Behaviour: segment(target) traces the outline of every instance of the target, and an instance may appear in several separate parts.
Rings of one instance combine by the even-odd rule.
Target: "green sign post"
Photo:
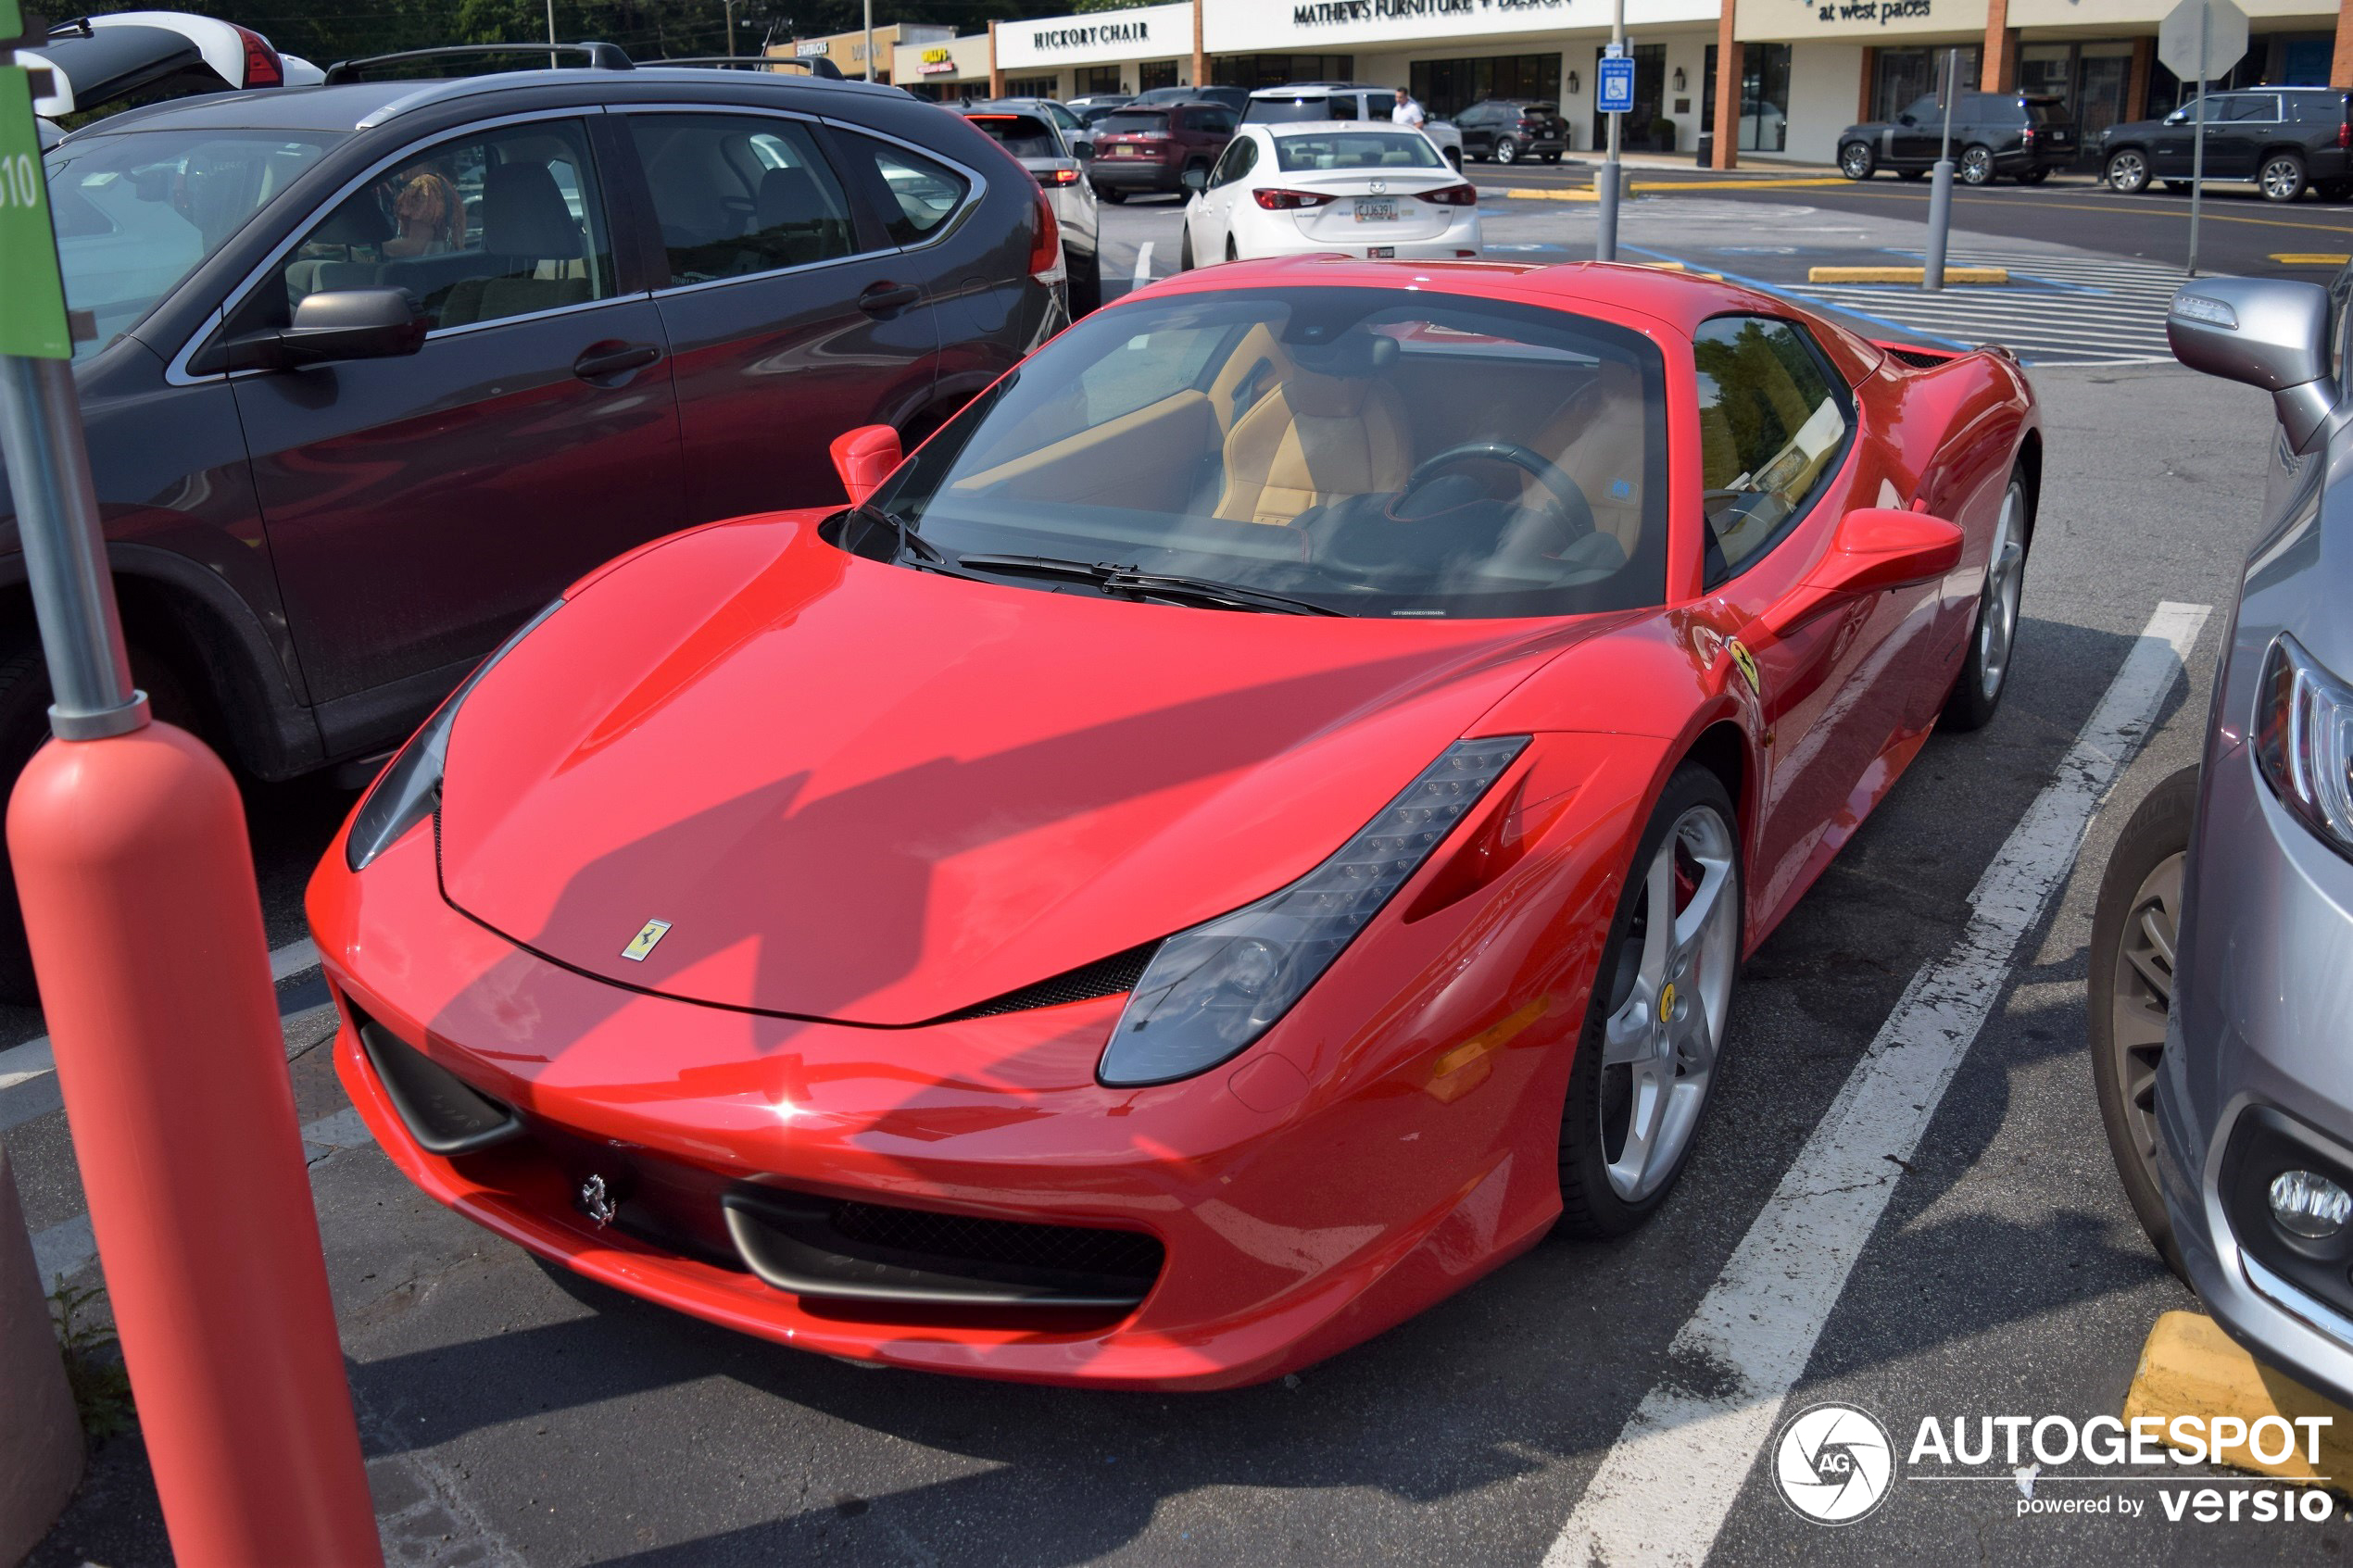
[[[0,355],[50,358],[71,358],[72,341],[43,169],[29,72],[19,66],[0,67]],[[0,37],[14,38],[22,28],[17,0],[0,0]]]

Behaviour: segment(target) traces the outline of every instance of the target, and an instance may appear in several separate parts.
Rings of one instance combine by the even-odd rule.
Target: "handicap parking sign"
[[[1604,58],[1599,63],[1599,109],[1603,112],[1625,113],[1632,110],[1634,99],[1635,63],[1630,57]]]

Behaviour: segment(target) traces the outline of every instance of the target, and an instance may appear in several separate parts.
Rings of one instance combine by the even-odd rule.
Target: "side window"
[[[2237,94],[2230,106],[2229,117],[2233,121],[2276,122],[2281,119],[2277,95],[2263,94]]]
[[[1834,384],[1804,331],[1789,323],[1762,318],[1730,317],[1709,320],[1694,334],[1693,350],[1698,381],[1704,506],[1709,525],[1709,581],[1739,572],[1781,535],[1785,525],[1803,511],[1824,481],[1851,428],[1846,400]]]
[[[673,285],[749,275],[846,257],[857,248],[849,205],[837,179],[820,153],[806,124],[765,116],[643,113],[627,117],[630,133],[647,176]]]
[[[1202,107],[1186,111],[1192,130],[1210,134],[1231,134],[1238,129],[1238,117],[1230,110],[1220,107]]]
[[[233,332],[288,324],[293,307],[313,292],[375,286],[401,286],[438,329],[514,317],[612,296],[616,287],[610,237],[586,139],[578,121],[533,121],[451,140],[403,157],[338,206],[288,253],[274,285],[266,282],[236,310]]]
[[[891,243],[900,245],[916,245],[939,229],[962,206],[968,189],[966,180],[950,169],[900,145],[872,137],[836,131],[837,142],[858,167],[850,178],[866,180],[870,198],[881,214]]]
[[[1930,94],[1917,98],[1902,111],[1902,116],[1918,124],[1940,123],[1942,116],[1934,94]]]
[[[1232,183],[1245,177],[1254,166],[1257,157],[1257,144],[1254,137],[1239,135],[1227,144],[1213,171],[1209,182],[1213,186],[1221,186]]]

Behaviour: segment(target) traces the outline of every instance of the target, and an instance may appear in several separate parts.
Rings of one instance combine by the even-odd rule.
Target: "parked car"
[[[1082,127],[1091,127],[1102,118],[1131,102],[1134,95],[1126,94],[1097,94],[1071,99],[1066,106],[1080,120]]]
[[[2038,183],[2074,160],[2082,149],[2070,112],[2062,98],[2021,93],[1962,92],[1953,106],[1949,145],[1958,181],[1974,187],[1988,184],[2000,175],[2010,175],[2026,183]],[[1882,168],[1915,180],[1933,168],[1944,144],[1945,114],[1931,93],[1913,101],[1893,122],[1853,125],[1840,134],[1837,149],[1837,167],[1849,180],[1863,180]]]
[[[1053,207],[1064,249],[1071,309],[1075,316],[1094,309],[1101,305],[1098,201],[1081,157],[1065,140],[1058,119],[1044,112],[1046,106],[1036,100],[1000,100],[968,106],[959,111],[1021,163],[1046,193]]]
[[[2267,87],[2208,94],[2203,177],[2207,182],[2253,182],[2267,201],[2294,201],[2309,186],[2330,200],[2343,200],[2353,194],[2353,97],[2342,89],[2319,87]],[[2193,176],[2196,129],[2195,106],[2183,106],[2162,119],[2113,125],[2101,137],[2098,149],[2104,179],[2113,190],[2133,194],[2161,179],[2170,189],[2187,191]]]
[[[255,30],[208,17],[169,11],[131,11],[71,20],[53,27],[38,48],[17,51],[19,64],[50,70],[50,90],[34,100],[49,143],[60,119],[155,101],[206,94],[318,84],[324,77],[318,68],[297,56],[284,56]]]
[[[1253,91],[1242,118],[1245,123],[1282,123],[1304,120],[1365,120],[1390,123],[1395,107],[1395,88],[1355,82],[1305,82]],[[1465,156],[1465,140],[1460,131],[1447,119],[1429,116],[1422,129],[1450,164],[1459,169]]]
[[[1194,102],[1214,103],[1230,109],[1239,117],[1246,107],[1250,94],[1247,90],[1237,87],[1208,85],[1199,87],[1171,86],[1150,89],[1136,94],[1127,107],[1163,107],[1173,104]]]
[[[2199,279],[2178,291],[2167,324],[2175,356],[2194,370],[2270,390],[2278,415],[2260,518],[2215,684],[2201,765],[2164,780],[2127,823],[2102,881],[2090,956],[2093,1066],[2106,1128],[2129,1198],[2154,1243],[2224,1328],[2263,1360],[2341,1402],[2353,1402],[2353,1066],[2344,1046],[2347,979],[2353,971],[2353,629],[2342,608],[2353,587],[2353,490],[2340,467],[2353,452],[2344,374],[2353,268],[2329,287],[2282,280]]]
[[[1331,252],[1403,259],[1476,259],[1482,246],[1478,191],[1444,160],[1423,133],[1409,127],[1359,122],[1295,121],[1243,125],[1211,172],[1187,176],[1195,188],[1187,204],[1178,265],[1181,270],[1202,262]]]
[[[1453,119],[1460,133],[1463,157],[1508,165],[1532,156],[1555,164],[1569,150],[1571,132],[1555,102],[1531,99],[1486,99],[1473,105]]]
[[[1137,1389],[1210,1389],[1274,1378],[1383,1331],[1533,1247],[1548,1231],[1624,1236],[1667,1203],[1705,1125],[1741,964],[1887,792],[1935,722],[1982,723],[2000,696],[2041,445],[2032,389],[1999,354],[1888,353],[1777,297],[1635,267],[1438,269],[1362,262],[1234,264],[1161,282],[1072,326],[903,461],[887,428],[836,443],[853,506],[706,526],[578,582],[485,666],[392,763],[327,851],[307,905],[338,1014],[334,1060],[354,1107],[396,1166],[432,1197],[545,1259],[660,1304],[806,1351],[967,1375]]]
[[[1187,170],[1207,173],[1231,139],[1239,120],[1234,110],[1214,102],[1178,102],[1149,105],[1130,105],[1103,119],[1092,128],[1096,155],[1089,166],[1089,176],[1101,197],[1116,205],[1131,194],[1184,193]]]
[[[1083,116],[1071,107],[1051,99],[1026,97],[965,101],[957,107],[968,115],[975,107],[1016,110],[1032,114],[1049,121],[1060,133],[1071,155],[1084,161],[1092,156],[1091,137]]]
[[[832,499],[825,443],[842,428],[880,420],[920,437],[1066,321],[1057,222],[1048,202],[973,125],[887,87],[753,72],[651,68],[533,69],[454,81],[388,80],[192,98],[125,111],[68,136],[45,158],[69,303],[96,318],[75,369],[135,676],[165,716],[196,722],[253,775],[271,779],[381,753],[398,743],[492,647],[567,581],[634,545],[704,519]],[[12,521],[0,540],[0,789],[44,736],[45,684]],[[0,991],[26,1000],[31,985],[9,879],[0,875]]]

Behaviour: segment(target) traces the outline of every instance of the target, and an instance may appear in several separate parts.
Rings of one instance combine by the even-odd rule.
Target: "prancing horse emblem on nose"
[[[617,1214],[617,1205],[610,1197],[601,1174],[590,1174],[578,1189],[579,1203],[583,1211],[600,1228],[609,1224]]]

